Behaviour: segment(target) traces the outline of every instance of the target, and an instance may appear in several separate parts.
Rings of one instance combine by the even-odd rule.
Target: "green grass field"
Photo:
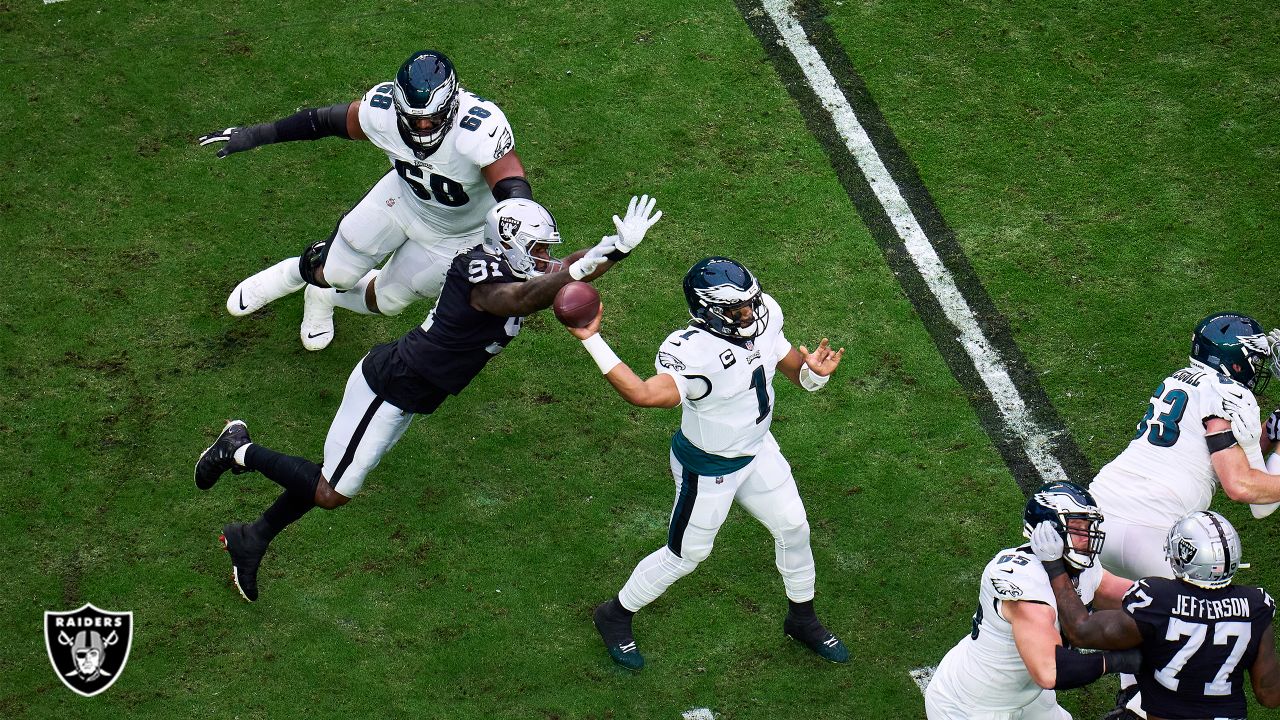
[[[995,551],[1018,542],[1022,496],[762,49],[733,3],[339,2],[204,3],[0,1],[0,244],[11,291],[0,305],[0,538],[0,717],[210,717],[671,718],[703,706],[725,718],[922,718],[924,704],[908,670],[934,664],[968,629],[981,569]],[[238,280],[324,236],[387,167],[376,148],[336,140],[278,145],[220,160],[193,142],[200,133],[356,98],[424,45],[449,52],[466,87],[496,101],[509,117],[538,199],[553,210],[570,245],[586,246],[606,233],[632,193],[654,193],[666,215],[634,258],[599,282],[606,307],[605,334],[624,361],[647,371],[660,340],[687,318],[678,280],[700,256],[725,253],[747,263],[787,311],[787,337],[811,345],[825,335],[849,350],[832,384],[816,395],[779,383],[774,433],[792,464],[809,512],[818,567],[818,611],[857,656],[849,666],[826,666],[780,633],[786,605],[767,531],[735,509],[709,560],[636,618],[636,633],[650,665],[636,677],[612,667],[588,616],[664,538],[673,491],[665,451],[679,413],[627,407],[549,313],[531,318],[520,338],[462,395],[414,424],[348,508],[312,513],[278,538],[262,569],[260,603],[241,602],[216,539],[223,522],[254,519],[278,491],[260,475],[229,476],[207,495],[192,488],[191,464],[229,416],[246,419],[257,441],[316,459],[348,373],[367,349],[420,323],[430,305],[374,320],[339,311],[335,344],[315,355],[299,346],[300,294],[247,318],[230,318],[222,304]],[[1191,327],[1210,310],[1237,308],[1275,326],[1269,251],[1276,248],[1280,8],[1271,3],[826,1],[827,18],[1081,449],[1096,468],[1123,449],[1154,385],[1185,359]],[[135,612],[134,644],[125,674],[101,697],[76,697],[52,673],[44,647],[41,613],[85,604]],[[1255,566],[1238,579],[1280,591],[1280,526],[1221,501]],[[1062,697],[1077,718],[1096,717],[1109,707],[1114,679]]]

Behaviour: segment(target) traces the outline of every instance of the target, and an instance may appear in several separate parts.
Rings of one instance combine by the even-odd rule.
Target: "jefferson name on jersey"
[[[386,153],[409,196],[416,198],[417,210],[428,224],[444,235],[460,235],[474,231],[482,225],[486,212],[497,204],[480,170],[513,149],[514,141],[511,127],[502,111],[493,103],[461,88],[458,94],[459,107],[450,130],[445,136],[439,148],[425,158],[420,158],[401,136],[392,95],[393,83],[387,82],[372,88],[362,99],[359,111],[360,126],[368,138]]]

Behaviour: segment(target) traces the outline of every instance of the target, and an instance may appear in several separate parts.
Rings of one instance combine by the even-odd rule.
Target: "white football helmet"
[[[1175,577],[1191,584],[1205,588],[1223,588],[1230,584],[1236,571],[1240,566],[1241,545],[1238,532],[1224,516],[1212,511],[1195,511],[1180,518],[1170,529],[1165,544],[1165,553]]]
[[[511,198],[500,202],[486,214],[483,236],[485,249],[493,255],[503,255],[515,276],[524,279],[556,271],[562,266],[562,262],[550,254],[550,246],[562,243],[554,218],[544,207],[530,199],[520,198]]]

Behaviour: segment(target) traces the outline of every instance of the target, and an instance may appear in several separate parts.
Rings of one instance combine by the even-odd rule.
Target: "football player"
[[[196,487],[208,491],[228,469],[236,473],[259,471],[285,489],[278,499],[254,523],[230,523],[224,527],[222,540],[231,557],[234,583],[245,600],[258,599],[257,569],[272,538],[315,506],[331,510],[345,504],[360,490],[366,476],[402,436],[415,414],[430,414],[451,395],[457,395],[519,333],[524,315],[550,306],[558,290],[572,280],[593,280],[634,250],[662,213],[654,213],[654,200],[633,198],[625,219],[613,218],[619,235],[607,237],[565,269],[550,255],[550,247],[561,242],[554,219],[541,205],[521,197],[502,201],[487,213],[482,244],[454,257],[436,305],[424,322],[399,339],[373,348],[350,373],[342,401],[325,439],[322,464],[277,452],[251,441],[244,421],[231,420],[194,466]]]
[[[692,319],[688,326],[669,335],[656,354],[656,374],[644,381],[616,357],[599,333],[602,311],[587,328],[569,330],[582,341],[614,389],[628,402],[639,407],[682,408],[682,422],[671,442],[670,461],[676,493],[666,544],[641,561],[616,596],[596,607],[593,620],[613,661],[638,672],[645,663],[632,634],[632,616],[709,556],[716,535],[735,500],[770,531],[775,541],[775,561],[785,587],[789,608],[782,629],[828,661],[845,663],[850,655],[840,640],[820,623],[813,606],[816,576],[805,509],[790,468],[769,430],[773,417],[774,394],[772,383],[776,370],[807,391],[822,389],[840,362],[844,349],[833,351],[825,337],[814,351],[793,347],[783,334],[783,314],[776,301],[762,291],[757,279],[741,263],[719,256],[698,261],[683,278],[683,289]]]
[[[1208,509],[1217,485],[1234,501],[1253,504],[1255,517],[1269,514],[1280,499],[1280,477],[1267,472],[1263,454],[1272,448],[1272,438],[1263,433],[1254,391],[1264,388],[1276,363],[1272,340],[1255,319],[1236,313],[1217,313],[1203,319],[1193,332],[1189,365],[1173,373],[1157,386],[1127,448],[1102,469],[1089,487],[1106,518],[1103,529],[1109,537],[1100,559],[1106,570],[1127,578],[1171,577],[1163,543],[1170,526],[1189,512]],[[1141,701],[1133,677],[1121,677],[1122,690],[1113,717],[1127,717],[1124,707],[1141,717]],[[1276,412],[1266,426],[1272,435],[1276,432]]]
[[[200,145],[223,143],[218,158],[271,143],[338,137],[354,140],[367,140],[386,153],[392,167],[340,221],[328,239],[311,243],[300,256],[287,259],[240,282],[227,299],[227,310],[234,316],[249,315],[274,300],[306,287],[301,339],[307,350],[321,350],[333,340],[333,307],[340,306],[357,313],[395,315],[418,298],[436,297],[455,255],[481,242],[485,215],[499,201],[533,196],[514,146],[512,128],[497,105],[460,87],[452,62],[442,53],[431,49],[413,53],[402,65],[393,80],[377,84],[359,100],[320,108],[307,108],[275,122],[231,128],[201,136]],[[390,255],[380,270],[373,269]]]
[[[1081,687],[1108,673],[1137,670],[1139,655],[1134,651],[1082,654],[1064,645],[1059,631],[1058,608],[1048,574],[1027,543],[998,553],[983,571],[977,609],[973,617],[971,633],[950,650],[939,665],[924,694],[928,720],[1070,720],[1071,715],[1057,704],[1055,690]],[[1115,609],[1132,582],[1107,573],[1096,560],[1106,538],[1099,528],[1103,518],[1089,493],[1073,483],[1060,481],[1043,484],[1025,505],[1023,535],[1030,538],[1034,527],[1044,525],[1065,551],[1065,577],[1083,602]]]
[[[1147,577],[1134,584],[1125,597],[1120,609],[1089,613],[1066,577],[1061,539],[1049,528],[1037,527],[1032,536],[1032,547],[1051,579],[1065,636],[1075,645],[1094,648],[1141,648],[1143,659],[1138,682],[1148,720],[1177,720],[1199,718],[1246,718],[1247,708],[1242,679],[1247,669],[1257,700],[1266,707],[1280,707],[1280,664],[1275,651],[1273,633],[1274,602],[1264,589],[1230,584],[1240,564],[1241,546],[1237,531],[1221,514],[1209,511],[1194,511],[1179,519],[1168,531],[1163,549],[1174,578]]]

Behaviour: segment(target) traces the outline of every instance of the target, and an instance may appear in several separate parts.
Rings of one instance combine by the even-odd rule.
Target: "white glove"
[[[661,219],[663,212],[659,210],[655,212],[656,198],[650,198],[647,194],[637,198],[633,196],[629,203],[625,217],[620,219],[617,215],[613,216],[613,221],[618,233],[617,250],[624,256],[632,251],[644,238],[648,230]]]
[[[1251,448],[1259,448],[1262,431],[1262,425],[1258,413],[1248,406],[1224,399],[1223,406],[1231,423],[1232,432],[1237,442],[1248,455]]]
[[[606,236],[598,244],[589,249],[585,255],[570,265],[569,273],[574,280],[581,280],[595,272],[598,267],[608,260],[607,254],[615,251],[618,238],[617,236]]]
[[[1038,559],[1045,563],[1061,560],[1065,551],[1065,541],[1058,533],[1053,524],[1047,521],[1043,521],[1033,529],[1030,539],[1031,548]]]
[[[1280,327],[1269,332],[1267,336],[1273,349],[1273,356],[1277,348],[1280,344]]]

